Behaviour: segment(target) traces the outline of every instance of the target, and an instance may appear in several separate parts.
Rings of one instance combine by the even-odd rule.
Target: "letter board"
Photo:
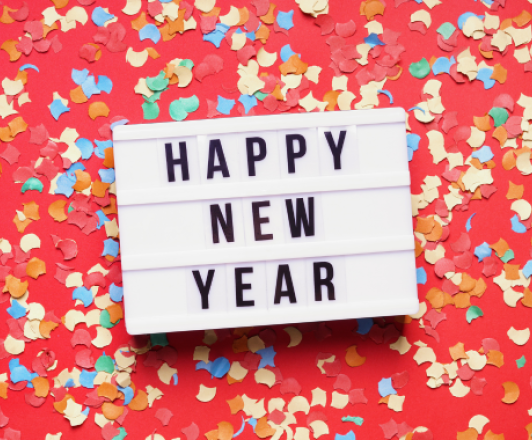
[[[330,320],[415,313],[418,307],[404,109],[393,108],[339,112],[288,114],[115,127],[114,146],[126,323],[128,332],[134,334]]]

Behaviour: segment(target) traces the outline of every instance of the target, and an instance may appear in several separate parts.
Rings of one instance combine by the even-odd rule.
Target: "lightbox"
[[[114,147],[126,324],[129,334],[137,334],[331,320],[416,313],[418,307],[404,110],[399,108],[386,109],[274,115],[168,123],[120,126],[114,129]]]

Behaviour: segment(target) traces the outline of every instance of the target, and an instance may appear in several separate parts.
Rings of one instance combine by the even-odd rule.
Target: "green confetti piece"
[[[513,250],[509,249],[510,250],[507,250],[503,257],[501,259],[504,263],[508,263],[510,261],[514,259],[514,254]]]
[[[152,346],[164,346],[168,345],[168,341],[165,333],[161,333],[159,334],[151,334],[150,337],[151,342]]]
[[[423,58],[417,63],[412,63],[409,68],[409,71],[413,77],[420,79],[427,77],[431,70],[431,68],[428,62],[425,58]]]
[[[119,323],[120,319],[115,323],[110,322],[110,315],[108,311],[104,309],[104,310],[101,311],[100,316],[100,325],[105,328],[109,329],[113,327]]]
[[[164,91],[168,90],[168,88],[165,88],[165,89],[153,93],[149,98],[144,95],[143,96],[146,102],[153,103],[159,100],[161,96]]]
[[[164,89],[168,86],[169,82],[169,78],[164,78],[166,74],[164,73],[166,72],[162,71],[155,77],[147,77],[146,80],[146,84],[148,88],[155,92],[160,91]]]
[[[169,108],[169,112],[171,117],[176,121],[181,121],[185,119],[188,115],[187,111],[185,111],[184,105],[182,101],[180,100],[175,100],[170,104]]]
[[[73,211],[74,211],[74,206],[73,208],[72,204],[69,204],[67,211],[67,215],[68,214]]]
[[[258,100],[262,102],[268,95],[268,94],[258,91],[254,93],[254,95]]]
[[[111,374],[114,372],[114,365],[113,361],[111,357],[106,355],[104,355],[99,357],[95,365],[95,368],[97,372],[99,372],[103,371],[108,373]]]
[[[113,440],[123,440],[127,435],[127,433],[123,427],[119,427],[118,430],[119,428],[120,433],[116,436],[111,439]]]
[[[470,306],[466,313],[466,319],[468,323],[471,323],[473,320],[478,318],[484,315],[482,310],[477,306],[472,305],[474,306]]]
[[[199,100],[196,95],[194,95],[188,98],[180,98],[179,100],[183,105],[184,110],[188,113],[190,113],[196,111],[199,107]]]
[[[523,368],[526,363],[526,359],[524,355],[522,357],[516,360],[517,367],[518,369]]]
[[[352,422],[359,426],[362,426],[364,419],[360,417],[352,416],[345,416],[347,417],[342,417],[342,422]]]
[[[143,112],[143,116],[145,120],[151,120],[156,119],[159,115],[159,107],[157,103],[144,102],[142,105]]]
[[[188,68],[191,71],[194,66],[194,64],[192,60],[188,59],[183,59],[179,64],[179,66],[184,66]]]
[[[456,29],[454,25],[450,22],[446,22],[441,25],[437,30],[437,31],[445,40],[449,39]]]
[[[494,107],[489,111],[489,115],[493,118],[495,127],[498,127],[506,123],[509,117],[508,111],[504,108]]]
[[[24,183],[21,189],[21,192],[24,193],[29,190],[36,190],[42,193],[43,189],[43,185],[40,181],[40,180],[34,177],[31,177]]]

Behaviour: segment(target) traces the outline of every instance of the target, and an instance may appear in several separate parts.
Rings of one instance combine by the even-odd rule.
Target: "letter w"
[[[301,237],[303,228],[305,236],[315,236],[314,206],[314,197],[308,197],[308,214],[305,208],[304,198],[296,198],[296,208],[294,213],[293,201],[290,198],[285,200],[290,230],[292,238]]]

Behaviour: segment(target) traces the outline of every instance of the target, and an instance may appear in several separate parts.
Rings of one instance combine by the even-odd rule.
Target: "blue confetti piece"
[[[73,182],[66,174],[62,174],[57,180],[56,183],[57,187],[54,191],[54,194],[60,194],[64,195],[68,198],[72,195],[74,191],[72,188],[75,183],[75,181]]]
[[[473,218],[476,214],[477,213],[473,213],[468,219],[466,223],[466,229],[468,233],[472,228],[471,222]]]
[[[221,113],[225,115],[230,115],[230,113],[235,104],[234,100],[224,98],[218,95],[218,102],[216,110]]]
[[[411,160],[412,162],[414,152],[408,145],[407,148],[407,155],[409,163]]]
[[[281,29],[289,30],[294,27],[293,20],[293,16],[294,12],[295,11],[291,10],[287,12],[279,11],[277,17],[277,23]]]
[[[112,168],[108,169],[100,169],[98,172],[100,179],[103,183],[113,183],[115,180],[115,170]]]
[[[172,377],[174,386],[177,386],[178,384],[178,378],[177,373],[174,373]]]
[[[93,11],[91,17],[92,20],[95,25],[99,27],[104,26],[105,23],[110,20],[114,18],[115,16],[106,12],[102,7],[96,7]]]
[[[413,151],[417,151],[419,147],[420,137],[419,135],[411,133],[412,134],[407,134],[407,146],[413,150]]]
[[[260,361],[258,369],[263,368],[267,366],[270,366],[275,368],[274,358],[277,353],[274,350],[273,346],[272,346],[262,349],[255,352],[261,356],[261,361]]]
[[[420,284],[425,285],[427,281],[427,275],[425,270],[422,266],[421,268],[417,268],[416,271],[417,284]]]
[[[253,427],[253,431],[255,432],[255,428],[257,424],[257,420],[255,418],[251,418],[246,422]]]
[[[378,90],[377,93],[379,94],[383,94],[387,96],[389,98],[390,104],[393,104],[394,102],[392,94],[389,91],[385,90]]]
[[[485,68],[480,68],[475,79],[482,81],[484,85],[484,89],[486,90],[490,89],[495,85],[496,81],[490,77],[493,73],[493,69]]]
[[[140,28],[139,35],[140,41],[145,41],[143,40],[149,39],[155,44],[157,44],[161,38],[161,34],[158,28],[153,24],[150,23],[145,25],[141,30]]]
[[[238,100],[239,102],[243,104],[245,111],[246,114],[253,108],[258,105],[256,96],[250,95],[241,95]]]
[[[212,43],[216,48],[220,48],[221,41],[225,38],[225,34],[219,31],[216,30],[204,35],[203,36],[203,41],[206,41]]]
[[[246,37],[253,42],[256,40],[255,32],[248,32],[247,34],[246,32]]]
[[[466,12],[459,17],[457,22],[458,24],[459,29],[462,30],[463,28],[463,26],[467,20],[468,19],[475,16],[482,20],[484,19],[484,16],[473,14],[475,13],[470,12]]]
[[[116,257],[118,256],[119,248],[119,244],[118,242],[113,240],[114,239],[108,239],[104,240],[104,248],[103,252],[101,256],[112,255],[110,256]]]
[[[93,75],[89,75],[86,79],[81,85],[83,92],[88,99],[89,99],[94,95],[98,95],[102,92],[100,90],[96,85],[95,78]]]
[[[109,288],[110,298],[113,302],[118,302],[122,301],[123,295],[123,287],[116,286],[113,282]]]
[[[356,440],[356,437],[353,431],[349,431],[347,434],[343,435],[341,435],[337,433],[335,436],[335,440]]]
[[[371,318],[360,318],[362,319],[357,319],[358,326],[357,333],[361,335],[365,335],[369,333],[370,330],[373,325],[373,319]]]
[[[107,76],[103,75],[98,75],[98,81],[97,85],[98,89],[107,93],[108,94],[110,94],[112,90],[113,84],[112,82]]]
[[[24,366],[19,363],[17,358],[17,363],[9,363],[10,373],[10,378],[13,383],[17,383],[25,381],[30,382],[34,378],[39,376],[35,373],[30,373],[28,369]],[[30,384],[29,384],[31,388],[34,387]]]
[[[102,210],[98,210],[96,213],[98,217],[98,222],[97,229],[99,229],[105,224],[103,223],[110,220],[105,214]]]
[[[436,75],[443,73],[451,74],[450,73],[450,69],[452,65],[456,63],[456,62],[453,57],[450,61],[448,58],[444,57],[439,57],[435,62],[432,67],[433,74]]]
[[[291,49],[291,48],[290,44],[287,44],[281,48],[280,52],[280,56],[283,62],[286,62],[292,56],[297,54]]]
[[[413,107],[409,109],[408,108],[408,112],[415,110],[419,110],[420,111],[424,114],[425,114],[425,110],[423,108],[416,106],[414,107]]]
[[[60,115],[62,114],[70,111],[70,108],[66,107],[62,102],[60,99],[56,99],[51,103],[50,108],[51,113],[55,120],[57,121]]]
[[[209,371],[211,374],[211,378],[215,377],[217,378],[221,378],[227,374],[230,368],[230,363],[228,359],[224,357],[220,357],[213,361],[209,363],[210,367]]]
[[[418,4],[421,4],[423,0],[416,0],[414,1]]]
[[[132,388],[131,387],[127,387],[123,388],[119,386],[117,386],[117,389],[124,394],[124,401],[123,406],[125,406],[129,404],[133,398],[134,396],[134,392]]]
[[[66,388],[70,388],[75,387],[75,383],[73,379],[71,378],[69,378],[66,382],[64,386]]]
[[[203,370],[210,372],[212,362],[209,362],[208,364],[203,361],[200,361],[196,364],[195,369],[196,371]]]
[[[510,219],[513,231],[520,234],[526,233],[527,230],[525,226],[519,221],[519,216],[518,218],[517,214]]]
[[[225,35],[230,28],[230,27],[222,23],[217,23],[215,27],[215,31],[216,30],[223,33]]]
[[[391,377],[389,378],[384,378],[379,381],[378,386],[378,390],[381,397],[385,397],[391,395],[397,394],[396,390],[394,389],[392,385],[392,381]]]
[[[525,277],[525,278],[529,278],[532,273],[532,260],[529,260],[525,265],[522,270],[522,272]]]
[[[120,120],[115,122],[111,124],[111,130],[115,130],[113,129],[117,126],[125,125],[130,121],[127,119],[122,119]]]
[[[95,152],[95,155],[99,158],[104,160],[105,156],[104,150],[108,148],[112,148],[113,144],[111,140],[102,141],[96,140],[94,142],[96,143],[97,147],[94,152]]]
[[[167,339],[167,337],[165,333],[159,333],[157,334],[151,334],[150,337],[151,344],[153,347],[158,346],[159,346],[163,347],[168,345],[169,343]]]
[[[81,151],[82,159],[87,160],[92,156],[94,149],[94,147],[91,141],[85,138],[80,138],[76,140],[75,144],[80,151]]]
[[[476,158],[482,163],[484,163],[489,161],[495,156],[492,152],[490,147],[485,145],[486,146],[484,146],[478,150],[472,153],[472,157]]]
[[[383,46],[386,44],[380,40],[378,35],[374,33],[372,33],[368,35],[370,36],[364,38],[364,42],[373,48],[373,47],[378,46]]]
[[[234,438],[240,435],[244,431],[245,425],[245,421],[243,415],[242,417],[242,421],[241,428],[235,433],[234,433],[232,438]]]
[[[488,243],[485,242],[475,248],[474,254],[478,259],[479,262],[482,262],[484,258],[489,257],[492,255],[492,250],[489,246]]]
[[[81,386],[91,389],[94,388],[94,380],[98,372],[94,371],[95,372],[90,372],[84,369],[83,369],[79,376],[79,381]]]
[[[66,170],[66,172],[67,174],[73,178],[71,179],[75,182],[77,179],[75,175],[75,171],[78,170],[82,170],[83,172],[86,168],[84,164],[77,162],[73,164]]]
[[[81,410],[81,414],[82,414],[86,416],[88,416],[90,411],[90,408],[87,406],[82,412]]]
[[[80,85],[87,79],[90,70],[86,69],[80,70],[72,69],[71,77],[75,84]]]
[[[14,319],[18,319],[25,316],[27,311],[26,308],[21,305],[18,301],[14,300],[13,301],[11,305],[7,310],[8,314],[11,315]]]
[[[24,71],[28,69],[32,69],[38,72],[40,72],[39,71],[38,67],[32,64],[25,64],[20,67],[19,66],[19,71]]]
[[[75,289],[72,294],[72,300],[79,300],[83,302],[84,307],[87,307],[92,304],[93,300],[93,296],[91,291],[85,287],[84,286],[80,286]]]

